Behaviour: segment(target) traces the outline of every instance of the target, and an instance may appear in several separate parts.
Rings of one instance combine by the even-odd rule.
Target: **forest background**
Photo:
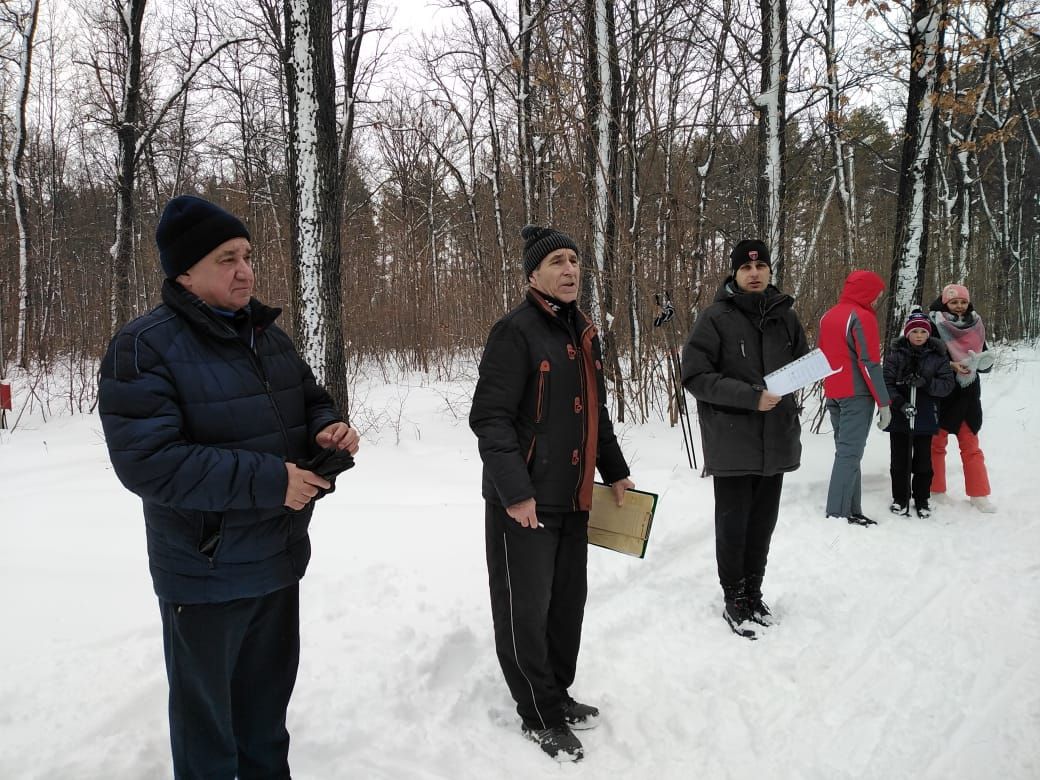
[[[727,273],[729,247],[742,237],[760,237],[772,247],[776,283],[792,296],[810,336],[851,268],[871,268],[891,282],[882,317],[890,334],[914,303],[929,304],[943,283],[966,282],[994,341],[1040,335],[1040,8],[1031,0],[807,0],[711,0],[441,0],[403,4],[358,0],[174,0],[3,0],[0,4],[0,164],[0,378],[22,371],[31,395],[55,376],[91,376],[115,328],[157,303],[161,279],[153,234],[162,207],[174,194],[199,193],[243,217],[251,229],[259,298],[288,309],[284,324],[345,409],[361,366],[434,372],[443,379],[478,354],[491,323],[520,298],[520,226],[548,222],[577,238],[585,267],[583,300],[603,332],[617,415],[636,420],[667,413],[668,355]],[[94,384],[69,381],[69,410],[93,407]],[[665,298],[673,300],[676,317],[658,329],[652,324]]]

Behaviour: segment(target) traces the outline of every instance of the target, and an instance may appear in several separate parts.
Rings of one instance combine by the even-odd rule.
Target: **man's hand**
[[[611,489],[617,506],[619,507],[623,506],[625,490],[631,489],[635,487],[635,483],[630,479],[626,477],[611,484]]]
[[[315,437],[315,441],[320,447],[347,450],[351,455],[355,455],[359,449],[360,437],[356,430],[343,422],[338,422],[330,425],[321,430]]]
[[[758,411],[765,412],[769,411],[776,407],[783,397],[767,390],[763,390],[758,401]]]
[[[529,499],[507,507],[506,511],[508,515],[522,526],[526,528],[538,528],[539,524],[536,512],[536,502],[534,498]]]
[[[890,406],[885,406],[879,408],[877,425],[878,429],[883,431],[891,424],[891,410]]]
[[[295,510],[301,510],[317,495],[320,489],[327,489],[332,486],[329,482],[313,472],[298,468],[294,463],[285,463],[288,475],[288,482],[284,504],[288,508]]]

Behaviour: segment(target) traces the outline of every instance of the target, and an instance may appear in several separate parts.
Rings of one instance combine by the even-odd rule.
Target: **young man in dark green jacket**
[[[725,600],[724,617],[734,632],[750,639],[757,639],[757,627],[771,625],[771,612],[762,599],[762,586],[772,534],[777,520],[784,473],[798,469],[801,455],[799,409],[794,395],[779,396],[766,389],[764,376],[809,352],[805,334],[792,307],[794,300],[771,284],[771,259],[767,246],[759,240],[743,240],[731,251],[732,274],[724,281],[712,304],[699,315],[685,345],[682,358],[683,385],[697,399],[698,417],[704,447],[706,472],[714,477],[716,550],[718,573]]]

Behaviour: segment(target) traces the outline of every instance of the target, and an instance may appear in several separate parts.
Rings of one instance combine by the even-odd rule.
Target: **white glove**
[[[885,406],[879,408],[877,425],[878,429],[884,431],[890,424],[892,415],[890,406]]]
[[[993,354],[989,352],[977,353],[970,349],[968,353],[968,358],[965,362],[969,369],[977,371],[985,371],[991,369],[995,361]]]

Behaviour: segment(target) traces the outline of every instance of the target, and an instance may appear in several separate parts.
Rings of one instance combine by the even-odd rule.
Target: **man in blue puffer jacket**
[[[280,312],[251,297],[254,283],[249,234],[240,219],[200,197],[179,196],[168,203],[155,233],[163,271],[162,304],[123,327],[111,343],[100,370],[99,409],[112,463],[121,482],[143,500],[150,570],[162,617],[166,666],[170,688],[169,711],[174,771],[177,778],[289,777],[286,710],[295,681],[299,656],[299,583],[310,557],[308,527],[315,497],[332,485],[316,473],[296,466],[326,447],[356,453],[359,436],[342,418],[284,332],[274,322]]]

